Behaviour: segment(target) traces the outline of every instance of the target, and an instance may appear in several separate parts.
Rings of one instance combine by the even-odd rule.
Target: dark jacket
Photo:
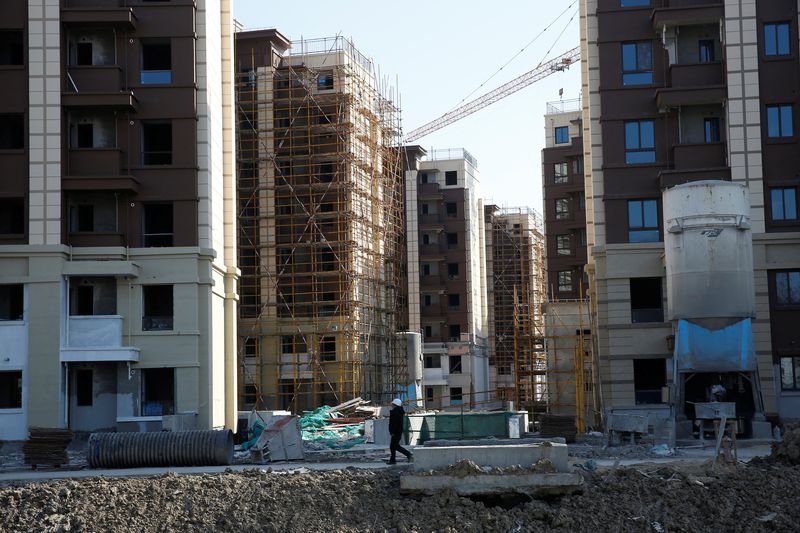
[[[399,434],[403,433],[404,414],[404,410],[402,406],[396,406],[390,411],[389,424],[389,433],[393,435]]]

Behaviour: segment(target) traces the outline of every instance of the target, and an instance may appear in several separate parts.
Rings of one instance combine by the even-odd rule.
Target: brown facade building
[[[691,402],[705,401],[712,386],[720,384],[736,404],[740,433],[766,435],[770,427],[764,420],[800,418],[800,343],[795,326],[800,319],[800,252],[798,114],[799,65],[798,2],[786,0],[760,1],[586,0],[581,2],[583,74],[583,133],[586,174],[588,268],[605,408],[649,414],[653,423],[675,409],[678,436],[692,429],[681,421],[696,416]],[[740,256],[752,257],[751,275],[744,286],[725,286],[712,295],[696,294],[699,299],[726,301],[725,294],[745,292],[755,302],[747,317],[755,365],[740,373],[727,370],[687,372],[681,359],[683,327],[702,327],[715,334],[722,326],[678,316],[679,303],[672,299],[677,283],[670,273],[671,258],[686,251],[663,244],[688,229],[676,221],[675,212],[705,200],[691,194],[668,206],[664,200],[675,185],[704,181],[707,191],[720,190],[719,180],[743,186],[748,194],[749,212],[741,215],[737,231],[752,235],[752,243]],[[709,238],[729,229],[718,219],[705,235]],[[722,305],[718,317],[731,312]]]
[[[234,250],[232,124],[232,22],[229,1],[183,1],[11,0],[0,3],[0,173],[0,342],[9,351],[0,361],[0,438],[24,438],[27,425],[66,426],[76,430],[160,428],[164,416],[185,414],[197,428],[235,425],[235,366],[236,260]]]
[[[587,285],[584,281],[584,267],[586,263],[586,217],[584,183],[583,143],[580,107],[580,100],[548,102],[545,118],[545,147],[542,151],[542,170],[545,212],[547,272],[547,285],[549,300],[579,299],[581,288],[585,296]]]

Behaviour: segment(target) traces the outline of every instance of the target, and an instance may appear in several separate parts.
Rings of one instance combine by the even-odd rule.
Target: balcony
[[[665,27],[669,27],[685,25],[694,25],[717,22],[724,18],[724,2],[717,0],[664,0],[661,7],[656,7],[653,11],[651,18],[653,28],[658,31]]]
[[[724,83],[721,63],[699,63],[697,64],[674,64],[670,66],[670,77],[671,83],[670,87],[663,88],[656,90],[656,103],[660,110],[691,105],[699,105],[720,104],[727,98],[727,89]]]
[[[424,386],[447,385],[447,379],[445,374],[442,368],[424,368],[423,371],[422,381]]]
[[[68,67],[68,73],[71,79],[71,89],[78,93],[84,92],[93,93],[119,92],[124,85],[123,69],[117,65],[92,65],[90,66],[72,66]]]
[[[438,183],[423,183],[418,185],[418,191],[417,195],[419,200],[443,199],[443,194]]]
[[[107,91],[87,92],[76,92],[73,87],[69,87],[73,90],[62,93],[62,106],[69,108],[101,109],[116,110],[124,112],[138,113],[138,100],[134,95],[132,91],[118,91],[111,90]]]
[[[118,148],[73,148],[68,150],[68,165],[64,178],[63,189],[68,190],[88,190],[127,191],[136,193],[139,189],[139,182],[132,176],[123,174],[122,168],[123,158],[122,150]]]
[[[672,168],[659,173],[660,188],[667,188],[676,185],[693,181],[706,180],[730,180],[730,171],[726,159],[727,155],[725,143],[682,144],[673,146]]]
[[[137,20],[132,8],[122,6],[120,1],[76,0],[65,0],[61,9],[61,21],[66,24],[87,27],[97,26],[105,28],[112,27],[129,30],[135,30]]]
[[[674,64],[670,66],[670,80],[672,88],[687,88],[713,86],[724,86],[722,63],[718,62],[712,62],[710,63],[678,64]]]
[[[123,317],[118,315],[96,315],[94,316],[69,316],[65,344],[61,349],[60,358],[62,362],[139,362],[139,349],[122,346],[122,335]]]

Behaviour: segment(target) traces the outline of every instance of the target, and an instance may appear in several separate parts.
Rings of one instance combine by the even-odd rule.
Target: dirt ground
[[[549,501],[504,502],[506,507],[446,494],[418,499],[399,495],[399,470],[365,470],[315,471],[296,474],[255,471],[198,476],[169,475],[151,478],[90,478],[78,481],[54,481],[0,488],[0,531],[15,531],[355,531],[593,531],[796,531],[800,518],[796,487],[800,486],[800,467],[770,464],[730,467],[649,465],[588,473],[584,493]]]

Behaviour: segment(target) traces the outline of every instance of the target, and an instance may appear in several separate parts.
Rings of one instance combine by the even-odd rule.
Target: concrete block
[[[379,419],[371,419],[365,420],[365,435],[367,439],[366,443],[371,443],[379,445],[384,445],[388,446],[390,443],[390,435],[388,430],[389,420],[388,418],[381,418]]]
[[[448,475],[407,475],[400,477],[400,493],[411,493],[431,495],[443,490],[451,490],[462,496],[479,495],[522,494],[537,496],[567,494],[580,490],[583,484],[583,479],[579,473],[525,474],[506,474],[482,474],[460,477]]]
[[[417,471],[442,469],[463,460],[470,460],[481,467],[507,467],[518,465],[525,467],[533,464],[542,459],[549,459],[555,466],[558,472],[568,472],[567,455],[567,448],[566,444],[544,444],[473,446],[428,447],[416,448],[414,455],[414,467]]]

